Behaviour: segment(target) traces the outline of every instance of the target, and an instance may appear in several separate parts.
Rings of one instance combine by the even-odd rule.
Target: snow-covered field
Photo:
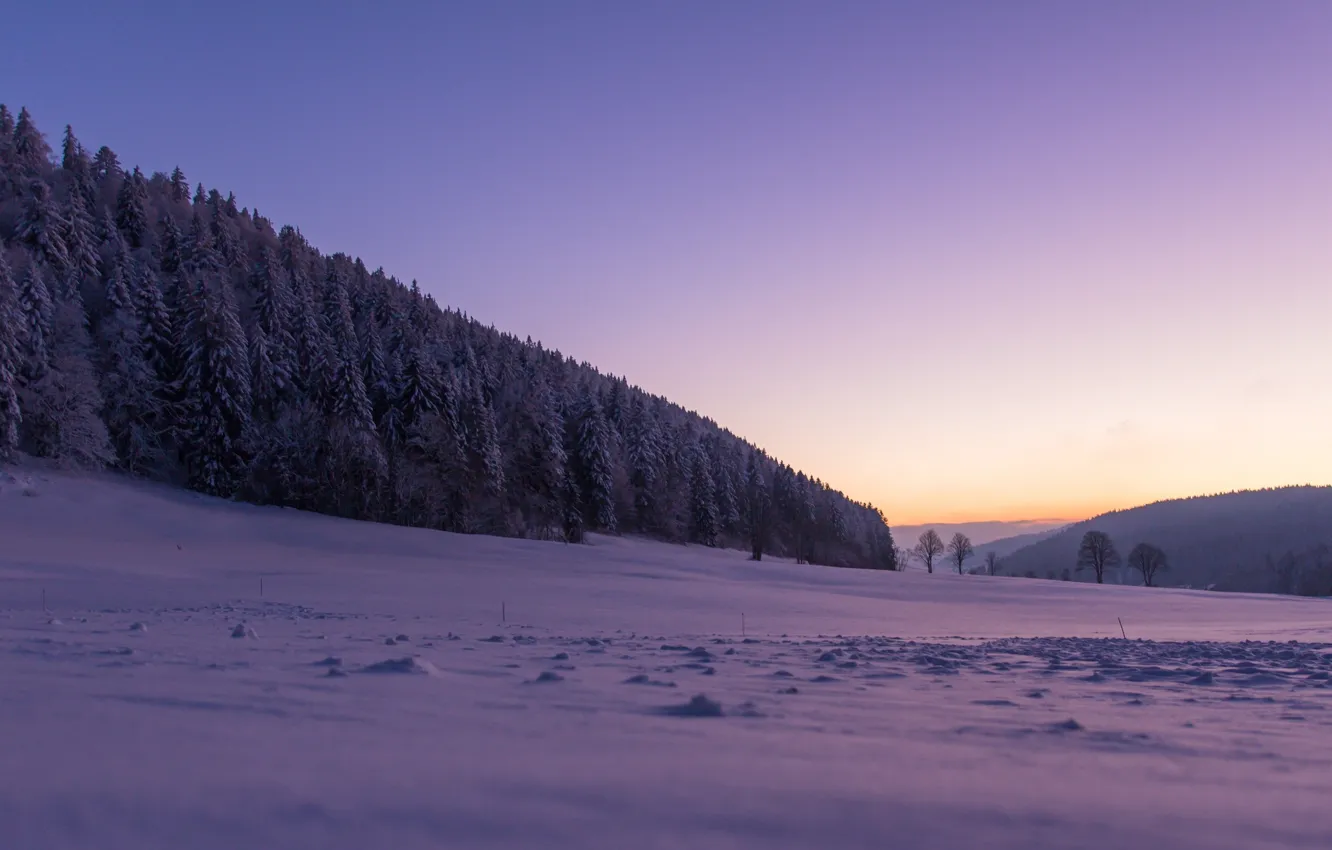
[[[168,488],[30,471],[0,480],[0,848],[858,848],[1243,848],[1332,846],[1332,647],[1332,605],[1327,602],[965,576],[867,573],[744,560],[743,554],[602,537],[585,547],[431,533],[218,502]]]

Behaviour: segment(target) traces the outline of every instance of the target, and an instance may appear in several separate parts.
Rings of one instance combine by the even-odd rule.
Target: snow
[[[1331,730],[1332,610],[1326,601],[950,575],[869,573],[745,560],[744,554],[596,536],[585,546],[461,536],[343,521],[286,510],[229,504],[165,487],[28,470],[0,479],[0,847],[11,848],[738,848],[1316,848],[1332,834]]]

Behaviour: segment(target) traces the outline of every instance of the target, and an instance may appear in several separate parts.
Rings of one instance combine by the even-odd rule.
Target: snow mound
[[[361,672],[376,674],[402,674],[434,676],[439,675],[439,671],[430,661],[413,656],[372,663],[362,668]]]
[[[236,625],[231,632],[232,639],[256,639],[258,636],[254,629],[246,623],[242,623]]]
[[[722,704],[709,698],[704,694],[697,694],[689,702],[682,705],[669,706],[659,709],[659,713],[667,716],[711,718],[724,716]]]

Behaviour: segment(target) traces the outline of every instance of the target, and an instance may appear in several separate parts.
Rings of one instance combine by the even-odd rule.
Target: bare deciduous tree
[[[986,574],[992,576],[997,575],[998,565],[998,557],[994,551],[987,551],[984,560]]]
[[[1093,530],[1087,532],[1082,539],[1077,558],[1077,571],[1089,569],[1093,570],[1097,584],[1103,584],[1106,570],[1120,566],[1120,557],[1110,537],[1104,532]]]
[[[1156,546],[1145,543],[1138,543],[1131,552],[1128,558],[1129,567],[1140,572],[1143,576],[1144,586],[1153,588],[1157,572],[1167,571],[1169,567],[1167,558],[1164,552]]]
[[[956,566],[959,575],[964,575],[964,562],[974,554],[974,547],[969,537],[961,532],[957,532],[952,537],[947,548],[950,558]]]
[[[917,546],[913,550],[913,555],[924,563],[928,573],[932,573],[934,560],[945,552],[945,545],[942,539],[934,529],[928,529],[920,535]]]
[[[912,555],[911,551],[903,547],[895,546],[893,548],[895,568],[898,571],[905,571]]]

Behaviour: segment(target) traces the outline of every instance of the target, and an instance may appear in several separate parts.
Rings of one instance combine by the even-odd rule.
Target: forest
[[[638,534],[672,542],[743,547],[758,561],[766,552],[818,564],[895,570],[893,538],[881,512],[847,497],[699,415],[531,340],[500,332],[355,257],[320,253],[291,225],[279,227],[229,194],[189,183],[181,169],[147,174],[122,164],[110,147],[85,148],[68,125],[56,152],[26,110],[0,110],[0,462],[24,454],[83,469],[109,467],[221,497],[373,521],[453,531],[581,542],[586,532]]]

